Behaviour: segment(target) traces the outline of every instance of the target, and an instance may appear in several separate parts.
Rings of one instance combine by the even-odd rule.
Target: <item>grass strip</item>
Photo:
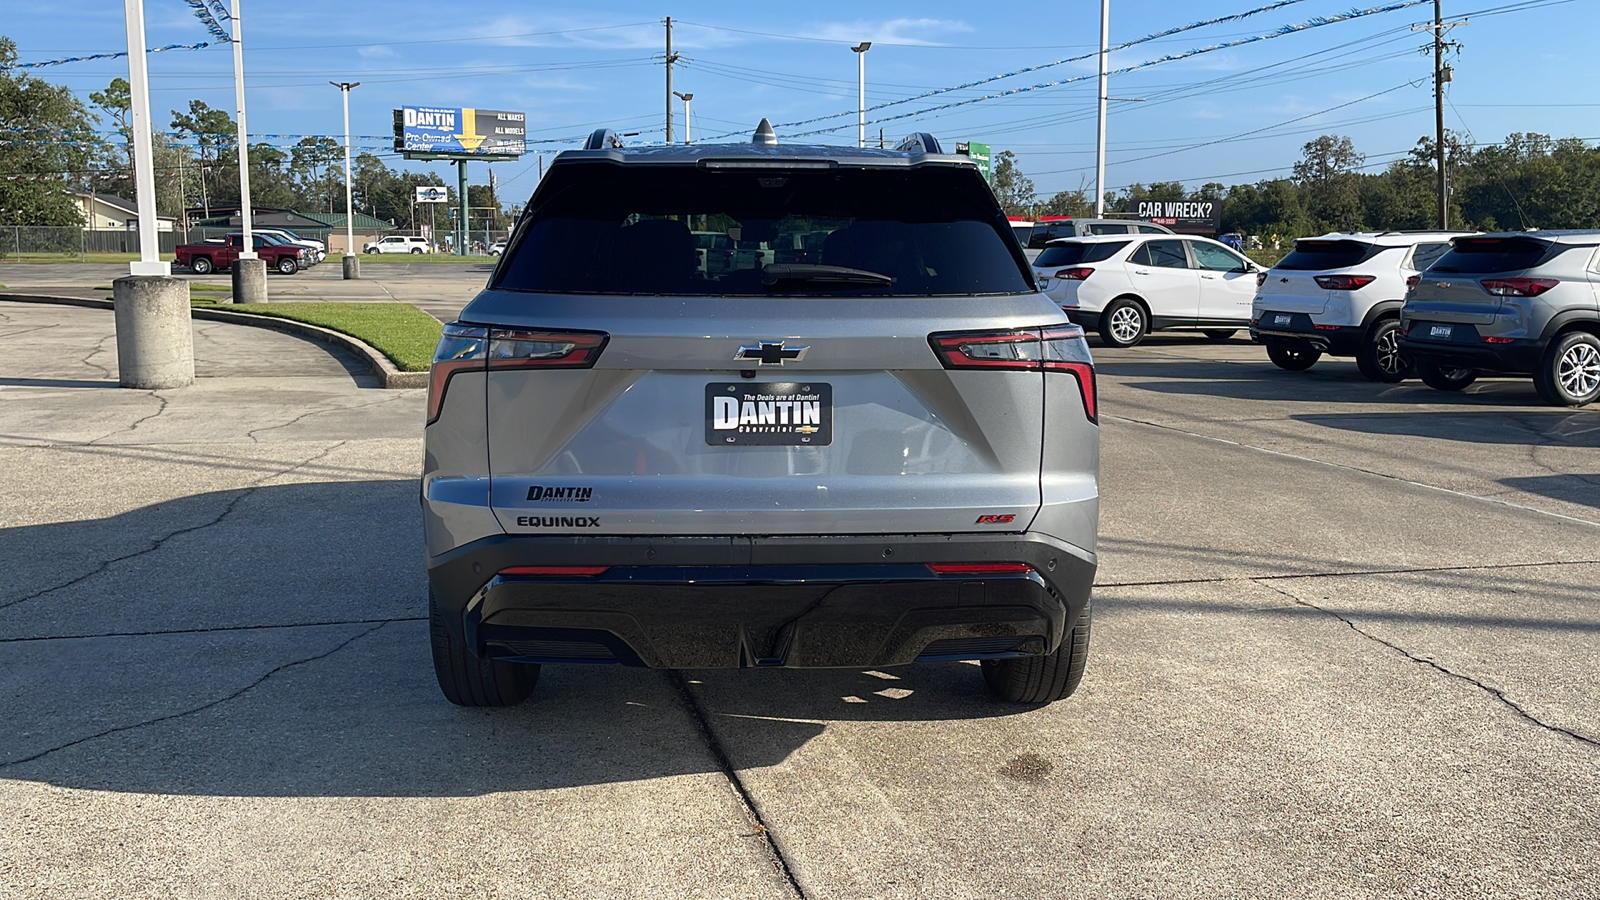
[[[497,261],[498,257],[490,256],[460,256],[444,253],[420,254],[395,254],[363,254],[359,256],[362,265],[400,264],[405,263],[432,264],[472,263],[479,264],[491,264]],[[343,254],[331,253],[324,258],[325,263],[342,263]]]
[[[439,321],[411,305],[401,303],[275,302],[267,304],[235,304],[225,308],[237,312],[283,318],[323,327],[358,338],[384,354],[403,372],[428,371],[443,328]]]
[[[218,293],[231,294],[232,290],[230,285],[195,283],[190,283],[190,289],[191,293],[201,292],[204,293]],[[95,290],[113,290],[113,285],[103,285],[92,288]]]

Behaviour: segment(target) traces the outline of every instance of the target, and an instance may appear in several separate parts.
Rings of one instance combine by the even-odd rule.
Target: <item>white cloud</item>
[[[845,42],[855,42],[866,40],[888,44],[910,44],[936,46],[944,42],[940,39],[949,35],[974,31],[972,26],[960,21],[923,18],[899,18],[877,22],[862,21],[831,23],[812,26],[800,32],[798,36]]]
[[[364,58],[385,58],[399,56],[391,47],[383,45],[371,45],[358,48],[357,53]]]

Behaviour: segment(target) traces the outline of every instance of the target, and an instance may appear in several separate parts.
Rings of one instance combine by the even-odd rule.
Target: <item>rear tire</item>
[[[1128,298],[1119,298],[1107,306],[1102,312],[1099,329],[1102,340],[1109,346],[1123,348],[1135,346],[1142,341],[1149,331],[1148,315],[1142,305]]]
[[[1563,407],[1582,407],[1600,398],[1600,337],[1587,332],[1575,331],[1561,336],[1551,343],[1533,377],[1538,394],[1547,404]]]
[[[1071,696],[1080,684],[1086,668],[1091,627],[1091,605],[1086,605],[1077,622],[1064,637],[1056,652],[1042,656],[981,661],[981,666],[988,689],[995,698],[1008,702],[1039,705],[1046,704]]]
[[[438,683],[446,699],[457,705],[469,707],[504,707],[519,704],[531,694],[538,680],[540,666],[536,664],[509,663],[478,657],[452,636],[444,622],[444,615],[430,591],[429,602],[429,618],[432,655]]]
[[[1287,371],[1305,371],[1312,367],[1321,357],[1321,351],[1313,348],[1292,346],[1284,344],[1268,344],[1267,349],[1270,360],[1278,367]]]
[[[208,275],[215,269],[211,260],[207,257],[193,257],[190,266],[193,272],[198,275]]]
[[[1203,334],[1209,341],[1219,343],[1227,341],[1237,334],[1237,330],[1222,330],[1204,330]]]
[[[1417,374],[1426,385],[1436,390],[1450,392],[1459,392],[1477,380],[1477,371],[1469,368],[1445,367],[1433,362],[1420,362],[1416,364]]]
[[[423,253],[423,250],[420,248],[413,248],[409,251],[414,255],[419,255]]]
[[[1412,374],[1412,364],[1401,353],[1398,341],[1401,331],[1398,318],[1385,318],[1375,324],[1357,349],[1356,360],[1360,374],[1369,380],[1385,383],[1399,383]]]

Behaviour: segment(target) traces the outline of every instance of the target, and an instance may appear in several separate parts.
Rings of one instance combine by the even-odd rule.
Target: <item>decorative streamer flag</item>
[[[47,67],[85,61],[121,58],[128,56],[126,51],[112,53],[96,54],[30,63],[23,63],[0,66],[0,72]],[[149,54],[175,50],[199,50],[213,45],[209,42],[182,45],[174,44],[148,49]]]
[[[211,34],[220,41],[231,42],[232,38],[230,33],[221,26],[208,7],[205,0],[184,0],[193,9],[196,16]]]

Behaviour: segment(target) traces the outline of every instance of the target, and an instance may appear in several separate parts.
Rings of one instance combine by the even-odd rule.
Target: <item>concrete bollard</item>
[[[126,276],[113,281],[114,310],[120,387],[147,390],[161,390],[190,386],[194,380],[194,357],[189,285],[185,280],[169,276]]]
[[[348,253],[343,256],[343,278],[346,280],[360,280],[360,268],[359,257],[352,253]]]
[[[266,265],[263,259],[236,259],[232,267],[232,290],[234,303],[268,303],[266,276]]]

